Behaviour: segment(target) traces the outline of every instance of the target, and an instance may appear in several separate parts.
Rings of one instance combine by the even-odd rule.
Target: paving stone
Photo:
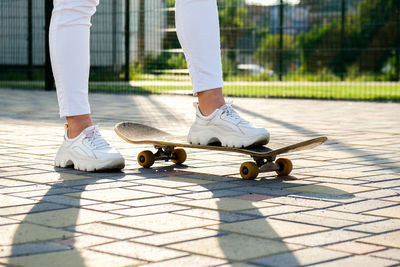
[[[83,208],[91,210],[106,212],[111,211],[124,209],[131,208],[128,206],[122,205],[110,203],[99,203],[101,204],[85,205]]]
[[[190,199],[196,199],[198,200],[212,198],[220,198],[233,197],[237,198],[236,196],[244,195],[243,194],[243,192],[239,192],[234,190],[211,190],[213,191],[208,191],[195,193],[179,195],[180,197],[184,197]]]
[[[247,220],[251,219],[254,217],[242,214],[230,212],[217,211],[213,210],[202,209],[190,208],[192,209],[188,209],[181,211],[173,212],[177,214],[203,218],[220,221],[225,222],[233,222]]]
[[[219,267],[251,267],[258,266],[260,265],[249,264],[251,263],[237,262],[233,262],[235,263],[230,263],[218,266]]]
[[[208,257],[204,256],[196,255],[192,255],[190,256],[182,257],[175,259],[160,262],[156,263],[152,263],[140,266],[147,267],[166,267],[171,266],[169,267],[184,266],[214,266],[218,265],[219,267],[222,263],[223,264],[227,262],[225,260]]]
[[[8,187],[0,186],[2,187],[0,190],[0,194],[12,194],[13,196],[20,197],[28,197],[35,193],[36,192],[40,192],[35,194],[45,195],[43,193],[44,191],[48,191],[51,187],[52,186],[33,184],[28,184],[30,185],[20,186],[6,186]]]
[[[120,267],[118,266],[138,265],[145,262],[129,258],[92,251],[86,250],[70,250],[67,251],[52,253],[41,254],[37,255],[7,258],[0,259],[0,262],[7,263],[13,265],[20,266],[41,267],[45,266],[66,267],[74,266],[75,267],[90,267],[107,266]]]
[[[135,217],[134,219],[129,217],[125,217],[120,219],[112,220],[108,221],[108,223],[137,229],[141,229],[145,230],[159,233],[164,232],[175,231],[185,229],[201,227],[216,224],[217,222],[213,220],[204,219],[168,213],[158,214],[150,215]]]
[[[340,259],[328,262],[315,265],[312,267],[327,267],[346,266],[359,267],[372,266],[376,267],[387,266],[391,266],[396,264],[399,263],[391,260],[377,258],[363,255],[359,255],[357,256],[353,256],[348,258]]]
[[[364,200],[366,201],[362,201],[354,203],[346,204],[330,208],[332,210],[340,211],[344,212],[357,213],[363,212],[389,206],[394,205],[394,203],[386,201],[376,200]]]
[[[64,227],[94,222],[103,221],[115,219],[121,216],[116,215],[93,211],[89,210],[74,208],[65,209],[45,212],[43,212],[25,215],[19,215],[11,217],[12,218],[23,220],[26,222],[31,222],[37,224],[55,227]]]
[[[12,180],[14,179],[1,178],[0,180],[0,184],[1,186],[14,187],[18,187],[29,186],[33,184],[31,183],[22,181]]]
[[[156,205],[141,207],[137,207],[120,210],[116,210],[112,213],[119,214],[129,216],[139,216],[144,215],[157,214],[169,212],[173,212],[178,211],[187,210],[190,208],[188,207],[172,204],[163,204],[161,205]]]
[[[196,200],[177,203],[177,204],[182,205],[198,208],[210,209],[215,210],[226,211],[231,212],[236,211],[240,211],[265,207],[276,206],[277,204],[268,203],[260,201],[255,202],[251,201],[232,198],[214,198],[212,199]]]
[[[291,213],[289,214],[275,215],[270,218],[276,219],[296,222],[309,224],[314,225],[327,227],[334,228],[341,228],[343,227],[357,224],[357,222],[345,220],[346,219],[336,219],[310,215],[302,213]]]
[[[399,187],[400,185],[400,177],[396,177],[395,179],[391,180],[381,181],[373,183],[368,183],[368,186],[378,188],[386,188]]]
[[[91,224],[86,224],[74,226],[66,228],[66,230],[80,233],[84,233],[94,235],[106,237],[116,239],[127,239],[136,237],[141,236],[149,235],[151,233],[146,231],[129,228],[103,223],[89,223]]]
[[[239,165],[235,167],[233,166],[229,166],[217,165],[219,166],[209,167],[190,168],[187,170],[194,172],[202,174],[213,175],[218,175],[223,176],[236,174],[238,173]],[[208,166],[210,165],[209,163]]]
[[[332,251],[325,249],[314,247],[316,248],[309,248],[298,250],[293,252],[289,252],[271,256],[253,260],[251,262],[265,266],[302,266],[314,264],[335,259],[344,257],[350,254],[340,252]]]
[[[157,246],[162,246],[175,243],[194,240],[216,236],[221,234],[217,231],[201,228],[195,228],[193,229],[181,230],[177,231],[158,234],[149,235],[132,239],[133,241]]]
[[[297,245],[285,244],[279,241],[269,240],[241,235],[232,234],[218,237],[213,237],[191,241],[176,244],[168,245],[169,247],[188,252],[198,254],[214,257],[236,261],[243,261],[279,253],[299,249],[302,247]]]
[[[0,208],[0,216],[8,216],[27,213],[31,213],[47,211],[61,209],[67,208],[67,206],[51,203],[41,202],[34,205],[29,205],[17,206],[2,208]]]
[[[378,251],[384,250],[387,248],[380,246],[378,246],[351,241],[349,242],[340,243],[332,245],[331,245],[324,247],[327,249],[349,253],[359,255],[367,254]]]
[[[48,173],[46,173],[31,174],[27,175],[13,176],[12,179],[14,179],[22,181],[31,182],[41,184],[53,183],[58,182],[68,181],[81,180],[90,178],[90,176],[82,175],[78,175],[67,173],[46,172]]]
[[[56,243],[62,244],[62,245],[74,248],[84,248],[96,245],[107,243],[114,241],[113,239],[89,235],[80,235],[82,236],[74,237],[72,238],[59,241]]]
[[[91,248],[92,250],[115,254],[124,256],[152,262],[160,261],[185,256],[188,254],[186,253],[166,248],[163,248],[147,245],[125,241],[118,241],[112,243],[96,246]]]
[[[248,194],[244,195],[241,195],[234,198],[245,200],[254,201],[260,201],[269,199],[273,198],[277,198],[275,196],[271,196],[258,194]]]
[[[190,186],[197,185],[206,185],[211,184],[216,182],[206,180],[196,179],[181,177],[168,177],[166,178],[151,179],[141,180],[136,180],[133,182],[146,185],[165,187],[172,188],[177,188]]]
[[[348,230],[364,232],[371,233],[380,233],[400,229],[400,220],[393,219],[390,219],[386,220],[377,222],[367,223],[345,228]]]
[[[52,186],[54,187],[49,187],[43,190],[31,189],[34,191],[23,192],[13,193],[9,195],[11,195],[19,197],[30,198],[47,196],[60,195],[69,193],[80,192],[80,190],[70,188],[62,187],[58,187]]]
[[[116,181],[108,179],[101,179],[103,180],[98,180],[95,184],[91,184],[75,186],[74,188],[75,188],[79,190],[90,191],[95,190],[106,189],[117,188],[132,187],[132,183],[120,181]]]
[[[147,185],[136,185],[132,187],[127,187],[127,189],[132,189],[140,191],[155,193],[171,196],[176,195],[182,194],[186,194],[187,192],[183,190],[179,189],[170,188],[162,187]]]
[[[224,190],[228,189],[231,190],[235,190],[239,188],[241,186],[240,185],[230,182],[221,182],[217,183],[208,184],[205,186],[197,185],[184,187],[180,188],[180,190],[185,191],[192,192],[190,193],[197,192],[206,192],[218,190]]]
[[[265,202],[284,204],[297,206],[315,208],[326,208],[338,205],[337,203],[328,201],[321,199],[311,199],[296,197],[275,197],[277,198],[272,198],[264,201],[267,201]]]
[[[120,204],[132,207],[141,207],[157,205],[175,203],[175,204],[179,204],[179,202],[185,201],[189,200],[187,198],[172,196],[161,196],[159,197],[155,197],[143,199],[130,200],[117,202],[117,204]]]
[[[309,185],[294,187],[289,188],[288,190],[299,192],[307,192],[324,194],[333,195],[346,195],[355,193],[360,192],[370,191],[374,189],[373,188],[360,186],[346,185],[341,184],[325,183],[319,183],[321,184],[313,185]]]
[[[383,258],[395,260],[400,261],[400,249],[394,248],[391,248],[381,251],[370,254],[370,256],[378,257]]]
[[[400,196],[396,196],[394,197],[386,197],[383,199],[381,199],[387,201],[391,201],[395,202],[400,203]]]
[[[360,222],[364,222],[362,223],[369,222],[378,221],[384,219],[374,216],[359,214],[355,214],[343,212],[334,211],[330,210],[313,210],[311,211],[305,211],[304,214],[312,215],[317,216],[331,218],[335,218],[333,219],[340,218],[345,218],[346,220]]]
[[[93,200],[75,198],[62,195],[49,195],[51,196],[38,197],[32,198],[35,200],[41,201],[42,203],[44,202],[48,202],[60,204],[74,207],[78,207],[86,205],[91,205],[99,203],[98,201],[91,201]]]
[[[10,219],[8,218],[0,217],[0,226],[3,225],[17,223],[20,221]]]
[[[210,226],[208,228],[222,231],[235,233],[242,234],[250,236],[261,237],[273,239],[279,239],[287,237],[312,233],[328,230],[328,228],[298,223],[271,219],[260,218],[260,219],[251,220],[239,222],[231,223],[226,223],[218,225]]]
[[[127,189],[121,188],[114,188],[110,189],[106,189],[89,191],[85,191],[81,193],[72,193],[66,195],[72,197],[92,200],[104,202],[110,202],[123,201],[137,199],[149,198],[159,196],[158,194]]]
[[[400,219],[400,206],[393,206],[395,207],[390,207],[382,209],[375,210],[373,211],[365,212],[365,214],[372,215],[387,217],[392,218],[396,218]]]
[[[45,253],[55,252],[60,251],[69,250],[70,248],[64,245],[54,242],[40,242],[38,243],[15,244],[14,245],[6,246],[1,246],[0,253],[0,258],[21,256]]]
[[[5,207],[16,206],[20,205],[33,204],[37,202],[37,201],[29,199],[21,198],[22,197],[17,197],[6,195],[0,194],[0,207]]]
[[[240,211],[241,214],[249,215],[254,216],[259,216],[266,217],[275,215],[284,214],[295,212],[301,212],[305,211],[310,210],[310,208],[304,207],[285,205],[281,206],[280,204],[280,206],[276,206],[263,208],[250,210],[244,211]]]
[[[295,237],[284,238],[284,242],[298,244],[309,246],[321,246],[341,242],[357,239],[361,238],[366,236],[366,234],[348,231],[342,230],[333,230],[325,232],[316,233]]]
[[[11,245],[32,242],[37,242],[58,239],[63,239],[74,236],[74,234],[70,232],[65,231],[37,225],[28,223],[24,223],[20,224],[14,224],[4,225],[0,226],[0,245]]]
[[[381,200],[388,201],[390,201],[390,199],[386,199],[387,197],[391,197],[397,194],[395,191],[388,189],[378,189],[376,190],[359,193],[354,194],[354,196],[358,198],[371,199],[381,198]]]
[[[393,232],[377,235],[372,236],[364,238],[358,240],[356,241],[372,244],[390,247],[400,248],[400,231],[396,231],[394,232]]]

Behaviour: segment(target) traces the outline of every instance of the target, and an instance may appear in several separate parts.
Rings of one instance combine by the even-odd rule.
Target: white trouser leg
[[[91,17],[96,11],[96,7],[99,3],[99,0],[54,0],[54,6],[50,28],[50,51],[52,66],[56,84],[60,113],[60,117],[81,115],[90,113],[90,108],[88,98],[88,84],[90,64],[90,37]]]
[[[223,87],[222,66],[221,61],[219,24],[217,4],[216,0],[176,0],[176,22],[177,34],[188,64],[194,92],[195,94],[202,91]]]

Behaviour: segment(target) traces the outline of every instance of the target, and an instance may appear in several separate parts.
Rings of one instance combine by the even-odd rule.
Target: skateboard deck
[[[289,144],[277,142],[272,142],[263,146],[254,146],[243,148],[237,148],[223,147],[217,144],[205,145],[191,144],[186,141],[186,136],[177,136],[153,127],[141,124],[128,122],[121,122],[116,125],[114,129],[117,134],[126,141],[133,144],[149,144],[154,146],[158,151],[154,154],[150,151],[143,151],[138,156],[138,163],[144,167],[151,167],[156,160],[170,160],[175,163],[183,163],[186,159],[186,152],[181,148],[190,148],[221,151],[246,154],[252,157],[255,162],[246,162],[241,165],[240,172],[243,179],[252,179],[256,178],[259,172],[275,171],[280,175],[288,175],[292,169],[292,164],[289,159],[283,158],[275,160],[277,155],[311,149],[324,143],[327,139],[327,137],[322,136],[295,143]]]

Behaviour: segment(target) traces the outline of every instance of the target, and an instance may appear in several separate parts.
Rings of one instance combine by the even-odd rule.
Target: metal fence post
[[[143,0],[139,0],[139,15],[138,34],[138,61],[142,68],[144,67],[145,59],[145,1]]]
[[[346,4],[346,0],[342,0],[341,3],[341,24],[340,41],[340,47],[343,51],[344,40],[345,30],[345,20]],[[340,75],[341,80],[343,81],[344,79],[344,69],[342,69]],[[342,51],[342,55],[341,64],[343,64],[344,59],[344,55]]]
[[[54,79],[52,70],[51,65],[50,55],[49,42],[49,32],[51,17],[52,12],[53,8],[53,0],[45,0],[45,56],[46,54],[45,61],[45,91],[49,91],[54,89]]]
[[[129,75],[130,77],[130,0],[125,0],[125,81],[129,82],[130,78]]]
[[[283,0],[280,0],[279,13],[279,63],[278,61],[279,67],[279,81],[282,81],[283,65],[283,36],[284,14],[284,5]]]
[[[27,37],[28,45],[28,52],[27,50],[28,58],[28,69],[29,67],[28,74],[28,78],[29,80],[33,80],[33,9],[32,0],[28,0],[28,11],[27,9],[28,15],[28,39]]]
[[[119,71],[117,68],[118,67],[117,64],[117,0],[112,0],[112,56],[113,72],[115,73]]]

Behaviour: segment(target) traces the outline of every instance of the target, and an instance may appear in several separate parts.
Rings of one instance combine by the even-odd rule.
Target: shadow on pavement
[[[82,267],[86,266],[85,261],[79,250],[72,250],[74,233],[69,231],[62,230],[62,228],[69,226],[74,226],[78,224],[81,202],[80,194],[86,189],[75,189],[72,187],[84,187],[95,184],[102,179],[109,179],[117,181],[126,175],[122,172],[108,172],[103,172],[99,174],[105,178],[95,178],[93,173],[86,173],[75,171],[71,169],[65,169],[55,168],[54,175],[58,175],[61,182],[52,184],[51,187],[38,203],[29,211],[18,225],[13,238],[11,252],[7,264],[14,266],[35,266],[39,267],[50,266],[67,266]],[[74,197],[67,197],[62,194],[72,193],[79,194]],[[59,241],[70,239],[72,243],[65,245]],[[55,205],[51,208],[43,209],[43,206],[47,206],[53,204]],[[29,258],[23,256],[39,254]],[[51,252],[66,252],[59,254],[55,254]],[[43,251],[50,252],[42,255]]]

